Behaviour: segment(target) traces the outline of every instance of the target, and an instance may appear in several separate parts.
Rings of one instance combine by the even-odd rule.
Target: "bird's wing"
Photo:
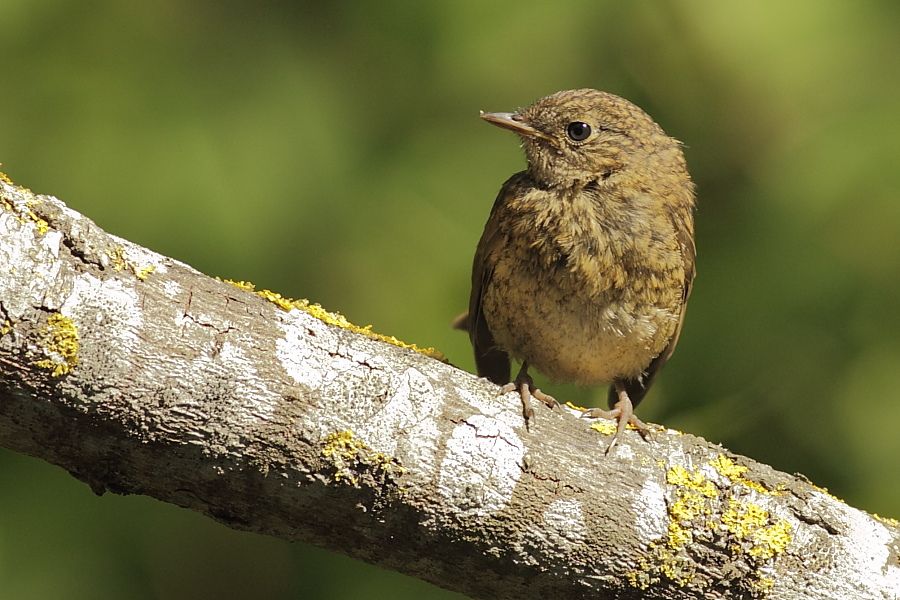
[[[685,278],[683,284],[682,301],[678,324],[670,342],[660,355],[664,363],[672,354],[679,339],[683,324],[688,300],[691,292],[696,272],[696,248],[693,236],[693,227],[692,222],[686,222],[680,217],[672,215],[676,233],[680,248],[684,267]],[[688,215],[688,219],[693,218]]]
[[[483,295],[492,278],[499,251],[504,245],[507,232],[503,230],[500,217],[502,206],[510,201],[521,188],[520,182],[526,176],[524,172],[515,175],[505,182],[495,200],[473,260],[472,283],[468,316],[466,323],[473,346],[478,374],[500,385],[510,382],[510,359],[508,353],[497,346],[494,337],[489,328],[483,312]]]
[[[628,379],[623,382],[633,406],[637,406],[648,390],[655,376],[673,353],[678,342],[684,321],[688,299],[690,295],[696,271],[695,261],[696,257],[696,248],[693,236],[693,223],[678,215],[672,214],[671,216],[681,252],[684,269],[684,277],[681,307],[677,326],[668,344],[660,354],[655,357],[640,378]],[[618,400],[615,387],[611,385],[608,396],[608,403],[611,408]],[[688,215],[686,219],[692,219],[692,215]]]

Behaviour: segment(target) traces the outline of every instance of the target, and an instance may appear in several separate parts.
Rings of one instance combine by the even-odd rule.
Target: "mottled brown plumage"
[[[646,426],[633,415],[633,408],[642,399],[656,373],[672,353],[677,342],[694,274],[693,208],[694,190],[679,143],[668,136],[643,110],[616,95],[588,89],[556,92],[517,112],[481,114],[485,120],[516,132],[521,137],[529,168],[506,181],[496,199],[475,255],[468,317],[460,325],[469,330],[479,374],[520,392],[527,420],[533,413],[528,401],[531,395],[554,407],[556,401],[534,388],[527,371],[531,365],[555,380],[587,384],[612,383],[609,396],[611,411],[592,410],[585,415],[617,418],[619,426],[613,444],[629,422],[645,434]],[[510,381],[510,356],[524,361],[513,385]]]

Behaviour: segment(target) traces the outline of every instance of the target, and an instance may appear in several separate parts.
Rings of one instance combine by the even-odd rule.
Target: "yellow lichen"
[[[670,468],[667,472],[666,480],[669,484],[677,486],[683,490],[694,491],[708,498],[715,498],[718,494],[714,485],[702,472],[698,470],[690,472],[682,466],[677,465]]]
[[[755,592],[757,596],[764,597],[769,593],[774,586],[775,582],[773,578],[768,576],[761,576],[754,581],[750,581],[751,589]]]
[[[0,325],[0,338],[12,331],[12,322],[8,318],[4,320],[2,327]]]
[[[222,281],[266,299],[285,311],[296,309],[301,310],[326,323],[335,326],[360,334],[372,339],[388,343],[403,348],[409,349],[447,363],[446,357],[439,351],[431,347],[423,348],[411,343],[404,342],[395,337],[374,332],[371,325],[361,326],[355,325],[339,313],[328,311],[318,304],[312,303],[306,299],[293,299],[285,297],[278,293],[265,289],[257,291],[253,283],[245,281],[237,281],[226,279]]]
[[[651,564],[644,558],[639,559],[639,569],[633,569],[626,572],[626,576],[631,587],[646,591],[656,580],[650,574],[652,571]]]
[[[4,172],[0,172],[0,181],[3,181],[2,182],[10,185],[14,185],[12,181]]]
[[[245,291],[251,292],[255,292],[255,285],[249,282],[243,281],[238,281],[227,279],[221,281],[227,283]]]
[[[743,539],[747,537],[754,531],[765,525],[768,521],[769,516],[767,511],[758,505],[751,503],[743,503],[731,498],[728,502],[728,506],[721,516],[721,521],[725,528],[733,534],[739,539]]]
[[[49,224],[46,220],[36,214],[32,208],[32,202],[28,202],[26,205],[26,215],[28,219],[34,223],[39,234],[42,235],[46,234],[50,230]]]
[[[743,474],[748,471],[748,467],[736,463],[728,457],[721,454],[708,463],[715,468],[718,473],[734,481],[739,479],[743,479]]]
[[[148,265],[135,271],[135,275],[138,279],[142,281],[146,281],[150,274],[152,274],[156,269],[156,265]]]
[[[774,519],[763,507],[734,496],[732,490],[711,479],[700,469],[689,469],[678,464],[666,469],[666,483],[672,487],[667,507],[669,521],[665,535],[650,543],[647,556],[639,561],[641,569],[626,574],[632,586],[642,588],[662,576],[681,587],[689,587],[699,592],[711,583],[697,569],[693,558],[695,549],[713,544],[726,549],[734,558],[739,556],[754,569],[743,583],[754,598],[764,596],[774,583],[765,573],[770,561],[785,550],[792,541],[792,526],[785,519]],[[726,457],[718,457],[709,463],[722,477],[755,490],[755,486],[746,484],[746,467],[738,465]],[[774,493],[766,490],[767,496]]]
[[[695,582],[696,570],[693,564],[685,558],[672,554],[662,555],[661,570],[666,577],[681,587],[685,587],[690,585]]]
[[[751,556],[766,560],[772,558],[785,551],[793,539],[793,529],[790,523],[786,519],[781,519],[775,523],[759,530],[753,535],[755,545],[750,551]]]
[[[786,549],[792,539],[792,528],[789,522],[783,519],[773,522],[768,511],[756,504],[749,502],[742,502],[730,497],[728,506],[721,516],[721,524],[738,540],[748,540],[752,544],[747,552],[753,557],[765,560],[772,558]]]
[[[19,222],[24,223],[31,222],[39,235],[45,235],[50,229],[49,223],[32,209],[33,200],[26,201],[24,207],[17,206],[11,200],[5,197],[0,197],[0,207],[14,214]],[[12,184],[5,176],[2,179],[5,183]]]
[[[604,417],[600,417],[591,424],[590,428],[604,435],[611,435],[616,433],[618,429],[618,422]],[[628,430],[638,430],[632,423],[627,423],[625,427]],[[581,412],[588,410],[588,409],[582,407]]]
[[[359,486],[360,477],[363,472],[368,472],[380,483],[406,473],[406,468],[400,465],[396,459],[384,453],[373,450],[349,430],[344,430],[331,433],[325,437],[321,455],[330,461],[335,470],[334,477],[335,482],[345,481],[354,486]]]
[[[744,475],[749,469],[745,466],[737,464],[731,459],[723,454],[721,454],[708,463],[720,474],[735,484],[739,484],[762,494],[771,495],[778,495],[782,493],[781,489],[770,490],[760,483],[746,478]]]
[[[827,489],[829,488],[822,487],[815,484],[810,484],[812,488],[821,493],[836,501],[841,503],[846,504],[842,499],[835,496]]]
[[[124,247],[120,245],[116,245],[106,253],[112,261],[111,265],[115,271],[119,272],[125,270],[129,265],[124,256]]]
[[[284,297],[279,293],[271,291],[267,289],[263,289],[254,292],[259,296],[274,304],[285,311],[289,311],[295,308],[301,308],[293,303],[292,299]]]
[[[39,367],[51,370],[54,377],[58,377],[69,373],[78,363],[79,341],[77,327],[70,318],[58,313],[54,313],[49,317],[42,335],[42,348],[49,357],[33,363]]]
[[[694,520],[703,515],[709,515],[712,511],[710,500],[718,497],[718,491],[710,480],[699,470],[692,473],[680,465],[676,465],[668,470],[666,476],[667,483],[677,487],[675,499],[669,507],[670,520],[666,542],[666,546],[673,550],[679,550],[693,541],[693,535],[690,528]]]
[[[149,276],[156,270],[156,266],[151,264],[141,267],[139,267],[127,258],[124,246],[120,245],[116,245],[106,250],[106,254],[110,259],[110,265],[115,272],[130,271],[139,281],[146,281]]]
[[[883,517],[877,514],[878,513],[873,513],[873,517],[880,522],[886,525],[893,527],[900,527],[900,522],[896,519],[888,517]]]
[[[615,433],[617,429],[617,424],[613,421],[603,419],[599,419],[590,425],[590,428],[597,431],[602,434],[607,435],[611,435]]]
[[[677,550],[685,546],[693,541],[693,537],[691,531],[683,527],[678,523],[674,521],[670,521],[668,529],[668,536],[666,544],[670,549]]]
[[[568,401],[564,404],[568,407],[574,410],[581,412],[588,410],[586,407],[579,406],[574,404]]]

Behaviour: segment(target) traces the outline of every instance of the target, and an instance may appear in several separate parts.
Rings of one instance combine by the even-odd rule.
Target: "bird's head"
[[[481,117],[492,124],[514,131],[521,137],[528,164],[528,171],[535,181],[546,187],[569,187],[604,181],[622,171],[635,173],[644,169],[685,170],[684,159],[677,141],[671,138],[639,107],[616,95],[591,89],[579,89],[559,92],[541,99],[530,106],[513,113],[482,113]]]

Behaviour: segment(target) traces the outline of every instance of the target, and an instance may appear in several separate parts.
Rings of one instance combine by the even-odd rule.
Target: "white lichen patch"
[[[353,337],[352,343],[344,331],[299,309],[288,307],[287,311],[275,314],[283,336],[276,341],[275,356],[290,381],[306,389],[297,391],[298,396],[314,392],[322,407],[317,419],[305,425],[322,436],[338,430],[353,429],[355,436],[369,447],[379,452],[403,457],[404,464],[413,472],[432,474],[436,469],[437,441],[440,437],[436,420],[437,408],[444,401],[429,378],[419,370],[411,367],[398,374],[390,362],[382,356],[383,346],[377,341]]]
[[[440,438],[436,418],[442,398],[437,395],[431,381],[417,369],[409,368],[391,382],[389,398],[373,416],[367,418],[358,433],[374,448],[392,455],[403,455],[405,465],[420,472],[431,473],[435,469],[436,441]]]
[[[279,312],[275,314],[284,337],[277,340],[275,346],[275,355],[288,377],[295,383],[310,389],[318,389],[326,384],[322,374],[332,377],[336,375],[313,360],[317,350],[325,350],[333,355],[338,362],[331,367],[339,367],[342,359],[338,349],[337,337],[330,327],[323,322],[298,309],[291,309],[290,312]]]
[[[500,420],[476,413],[455,427],[449,439],[441,466],[437,492],[451,505],[453,511],[464,517],[477,517],[494,513],[508,504],[523,470],[524,446],[514,429]]]
[[[79,364],[82,353],[97,351],[99,347],[95,342],[101,339],[104,347],[112,347],[113,351],[101,351],[108,360],[117,361],[120,367],[127,369],[130,365],[125,358],[136,343],[137,330],[141,324],[141,315],[136,306],[136,295],[119,281],[102,281],[89,274],[81,274],[73,279],[65,278],[68,288],[61,283],[57,288],[46,292],[43,301],[44,306],[52,311],[42,335],[28,343],[28,351],[40,357],[34,364],[52,371],[54,377],[67,375]]]
[[[137,245],[129,241],[110,234],[111,241],[119,244],[122,250],[122,257],[130,270],[140,279],[144,280],[152,274],[160,275],[165,274],[168,270],[166,264],[167,258],[146,248]]]
[[[305,424],[323,436],[337,430],[352,428],[356,436],[369,447],[379,452],[403,457],[404,464],[419,473],[432,473],[436,468],[436,443],[439,433],[435,418],[439,404],[443,402],[430,379],[419,370],[410,367],[400,374],[394,373],[391,364],[379,354],[383,350],[379,342],[370,340],[356,340],[352,345],[342,338],[343,332],[298,309],[277,313],[283,337],[277,340],[275,356],[291,382],[308,389],[297,392],[306,395],[313,390],[324,408],[315,420]]]
[[[5,176],[0,173],[0,191],[2,195],[0,199],[0,210],[11,214],[21,223],[27,226],[36,236],[42,236],[51,230],[48,222],[34,210],[35,196],[28,190],[15,187]]]
[[[832,566],[844,574],[839,578],[847,581],[872,582],[873,586],[869,593],[874,594],[886,587],[897,591],[900,598],[900,566],[898,566],[896,556],[892,556],[891,546],[894,542],[892,535],[888,528],[865,513],[836,500],[825,494],[819,494],[821,501],[830,504],[830,510],[840,514],[847,530],[839,539],[846,549],[841,554],[845,559]],[[862,595],[857,597],[870,597]]]
[[[183,288],[177,281],[173,280],[166,280],[163,284],[163,291],[166,296],[170,299],[174,300],[178,298],[183,292]]]
[[[575,499],[559,499],[551,503],[549,507],[544,511],[543,518],[545,533],[557,547],[566,548],[566,546],[573,545],[584,540],[587,531],[581,502]]]
[[[276,341],[276,356],[285,372],[293,382],[310,389],[319,389],[323,384],[322,368],[311,360],[316,351],[309,336],[316,336],[316,346],[337,348],[337,342],[326,324],[298,310],[294,310],[279,315],[279,325],[284,336]]]
[[[358,363],[343,355],[338,355],[331,358],[329,365],[329,373],[334,373],[340,375],[342,375],[357,368]]]
[[[520,429],[525,427],[522,411],[521,399],[514,393],[503,395],[496,395],[486,394],[482,384],[476,389],[470,389],[466,387],[457,387],[455,391],[460,398],[472,407],[475,411],[492,418],[511,428]]]
[[[57,198],[53,196],[44,196],[44,198],[52,203],[62,210],[63,214],[71,221],[76,222],[86,221],[85,217],[76,211],[70,208]]]
[[[613,448],[610,453],[614,458],[626,461],[633,461],[635,458],[635,453],[632,447],[627,444],[617,443]]]
[[[20,221],[12,212],[0,210],[0,233],[10,242],[0,245],[0,265],[5,265],[0,270],[0,298],[3,298],[4,309],[13,320],[17,320],[36,304],[41,304],[47,289],[57,280],[61,264],[58,258],[61,237],[57,234],[53,235],[49,232],[43,236],[40,244],[35,244],[33,228],[30,224]]]
[[[40,246],[55,259],[59,259],[59,252],[62,241],[62,233],[58,231],[52,230],[47,232],[44,236],[42,236],[39,242]]]
[[[270,421],[275,411],[274,397],[270,392],[259,375],[255,362],[249,358],[241,345],[230,341],[222,343],[220,350],[213,359],[220,371],[227,374],[229,378],[237,389],[229,396],[237,402],[235,409],[242,414],[249,422],[260,421]],[[240,340],[235,340],[245,345],[253,344],[251,339]]]
[[[652,479],[646,479],[641,490],[632,506],[632,512],[635,516],[635,523],[634,530],[642,543],[648,544],[652,541],[660,538],[665,535],[668,525],[668,519],[665,489],[656,481]]]
[[[128,366],[128,362],[124,360],[124,354],[137,343],[137,335],[143,324],[142,312],[138,304],[138,297],[132,283],[116,279],[101,280],[90,274],[82,274],[74,277],[72,289],[64,293],[63,301],[59,309],[62,314],[74,319],[83,330],[89,330],[92,325],[96,327],[108,346],[119,350],[123,355],[122,366]]]

